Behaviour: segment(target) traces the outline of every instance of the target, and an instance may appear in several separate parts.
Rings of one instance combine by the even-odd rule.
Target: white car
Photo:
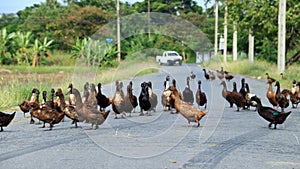
[[[175,51],[165,51],[162,56],[156,56],[156,60],[160,65],[165,64],[169,65],[173,65],[177,63],[181,66],[182,64],[182,56],[181,56]]]

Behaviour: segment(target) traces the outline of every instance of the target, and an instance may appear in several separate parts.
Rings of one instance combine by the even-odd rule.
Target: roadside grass
[[[41,92],[45,90],[48,92],[48,99],[50,96],[50,90],[53,89],[62,88],[63,92],[66,93],[69,83],[73,83],[75,87],[82,91],[84,83],[88,82],[97,84],[100,82],[103,84],[107,84],[117,80],[121,80],[130,79],[136,76],[143,76],[147,74],[159,72],[159,66],[153,58],[141,60],[123,60],[117,68],[105,68],[77,66],[43,66],[34,68],[23,66],[1,66],[0,71],[0,85],[2,93],[0,99],[0,110],[5,110],[12,108],[15,110],[20,110],[17,106],[25,100],[28,100],[31,96],[31,92],[34,87],[38,88]],[[39,100],[41,101],[41,95]]]
[[[233,62],[232,59],[228,59],[226,63],[222,62],[223,61],[221,57],[214,57],[209,61],[204,63],[203,66],[213,70],[218,70],[222,67],[229,72],[233,74],[237,74],[250,76],[257,79],[266,79],[266,77],[265,73],[269,73],[270,76],[280,82],[282,90],[284,88],[290,89],[292,85],[292,80],[295,79],[296,81],[300,81],[300,68],[299,64],[295,64],[289,67],[284,73],[284,77],[286,77],[286,80],[282,79],[280,72],[277,71],[277,65],[273,63],[268,63],[270,62],[260,60],[256,60],[252,63],[251,64],[247,58],[239,58],[237,61]]]

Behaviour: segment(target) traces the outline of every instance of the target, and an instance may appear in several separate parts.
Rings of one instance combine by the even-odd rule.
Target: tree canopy
[[[1,42],[3,42],[0,46],[0,55],[2,64],[23,62],[29,64],[35,65],[34,60],[34,56],[42,56],[42,53],[36,54],[37,44],[43,45],[44,41],[51,42],[47,45],[47,50],[59,50],[67,53],[74,52],[74,47],[90,37],[105,25],[116,21],[116,0],[65,0],[63,5],[56,0],[47,0],[45,2],[27,7],[14,14],[2,14],[0,18]],[[240,0],[228,1],[220,0],[219,17],[219,32],[223,31],[224,6],[228,5],[228,50],[230,53],[232,46],[232,26],[233,22],[237,22],[238,30],[238,51],[247,53],[248,47],[248,36],[249,30],[253,31],[253,35],[255,38],[255,49],[256,57],[267,60],[272,62],[276,62],[277,56],[277,44],[278,4],[277,0],[254,1],[248,0]],[[170,14],[178,17],[191,23],[201,30],[212,43],[214,40],[214,7],[207,8],[204,12],[204,7],[200,6],[193,0],[150,0],[150,11]],[[126,60],[126,56],[144,48],[155,48],[167,50],[174,50],[181,51],[182,38],[175,38],[153,33],[149,39],[146,31],[122,39],[122,58]],[[286,36],[286,54],[288,58],[297,58],[300,54],[299,42],[300,18],[300,1],[287,1]],[[140,13],[146,13],[148,10],[148,0],[131,4],[127,2],[120,2],[121,27],[128,27],[122,18],[129,15]],[[195,58],[195,51],[186,46],[187,54],[190,58]],[[188,40],[192,35],[187,34],[184,41]],[[207,0],[205,2],[215,3],[215,1]],[[106,34],[111,37],[116,35]],[[154,53],[149,53],[149,55],[154,55]],[[112,55],[116,52],[111,51]]]

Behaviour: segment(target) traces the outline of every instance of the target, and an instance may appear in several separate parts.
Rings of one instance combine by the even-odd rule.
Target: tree
[[[87,6],[80,8],[77,6],[70,6],[67,12],[63,14],[54,22],[49,25],[49,28],[53,34],[53,39],[57,40],[56,42],[60,45],[60,49],[68,48],[70,46],[75,42],[77,38],[82,39],[91,36],[102,26],[107,23],[108,23],[110,15],[105,11],[98,8],[94,6]]]

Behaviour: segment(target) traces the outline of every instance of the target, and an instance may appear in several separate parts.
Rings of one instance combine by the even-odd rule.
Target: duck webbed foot
[[[30,124],[34,124],[35,122],[31,117]]]
[[[269,123],[268,127],[271,128],[273,123],[271,123],[273,122]]]

